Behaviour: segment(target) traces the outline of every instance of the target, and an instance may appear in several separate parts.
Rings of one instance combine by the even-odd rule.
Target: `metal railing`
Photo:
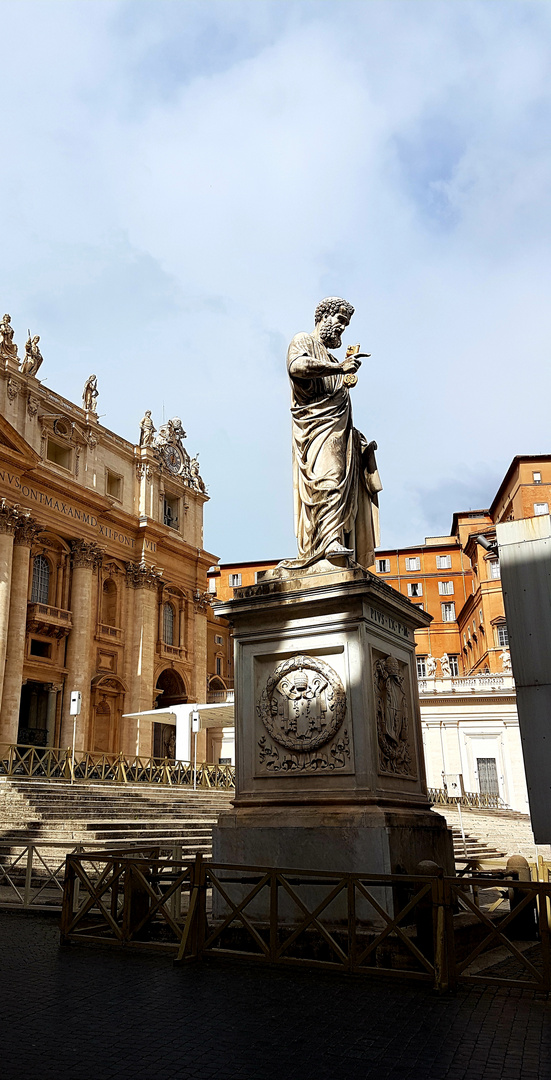
[[[451,795],[447,789],[433,788],[428,788],[428,795],[429,801],[434,805],[459,805],[466,808],[483,809],[510,809],[507,804],[503,801],[499,795],[486,793],[474,792],[465,792],[460,795]]]
[[[67,856],[61,925],[61,943],[84,942],[131,945],[169,950],[178,961],[196,960],[206,956],[331,969],[351,973],[414,978],[429,982],[438,990],[448,990],[463,982],[517,987],[548,993],[551,988],[549,909],[551,884],[485,875],[476,877],[476,897],[472,881],[443,875],[374,875],[210,863],[198,855],[194,861],[165,860],[154,857],[127,857],[120,853],[89,853]],[[482,908],[480,898],[485,891],[507,897],[499,914],[495,902]],[[453,912],[464,913],[460,921]]]
[[[73,751],[70,747],[66,749],[25,745],[12,745],[3,748],[0,754],[0,776],[33,779],[55,779],[69,781],[93,781],[121,783],[143,783],[179,787],[195,787],[203,789],[232,790],[235,784],[235,770],[234,766],[187,762],[156,758],[128,757],[122,754],[112,755],[87,751]]]

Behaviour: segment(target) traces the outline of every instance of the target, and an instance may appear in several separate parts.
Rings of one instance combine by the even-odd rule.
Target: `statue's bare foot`
[[[353,556],[353,549],[348,548],[334,540],[326,550],[325,555],[328,559],[332,556]]]

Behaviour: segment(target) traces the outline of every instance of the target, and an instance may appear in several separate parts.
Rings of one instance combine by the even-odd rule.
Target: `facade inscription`
[[[137,543],[136,539],[99,521],[97,516],[37,488],[23,483],[18,475],[5,470],[0,470],[0,480],[19,493],[24,498],[39,505],[44,506],[64,516],[83,523],[96,530],[101,536],[114,541],[128,548],[134,549]],[[145,549],[152,552],[156,552],[156,543],[147,539],[144,543]]]

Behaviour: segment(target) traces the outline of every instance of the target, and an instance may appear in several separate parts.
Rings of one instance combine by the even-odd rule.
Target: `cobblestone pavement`
[[[169,958],[143,952],[76,946],[60,948],[55,918],[0,912],[1,993],[0,1076],[5,1080],[79,1080],[199,1078],[205,1080],[367,1080],[548,1080],[551,1076],[551,1004],[529,991],[462,988],[456,996],[438,996],[422,984],[386,979],[382,980],[218,962],[174,968]]]

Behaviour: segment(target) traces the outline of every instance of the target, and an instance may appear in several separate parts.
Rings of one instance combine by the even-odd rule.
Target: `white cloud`
[[[4,158],[0,178],[3,250],[0,303],[10,310],[21,342],[28,324],[41,333],[48,384],[78,399],[86,375],[97,371],[106,424],[132,438],[144,408],[180,414],[211,491],[205,543],[224,558],[272,557],[292,553],[288,392],[285,371],[285,340],[309,324],[320,296],[340,291],[358,308],[351,332],[374,356],[362,370],[354,399],[356,424],[379,443],[383,478],[382,519],[384,544],[412,543],[437,529],[430,491],[442,512],[441,531],[447,528],[465,476],[481,473],[479,490],[503,473],[514,453],[548,451],[551,160],[548,145],[551,98],[547,44],[551,12],[542,4],[389,0],[323,2],[97,2],[88,4],[3,2],[4,62],[0,72]]]

